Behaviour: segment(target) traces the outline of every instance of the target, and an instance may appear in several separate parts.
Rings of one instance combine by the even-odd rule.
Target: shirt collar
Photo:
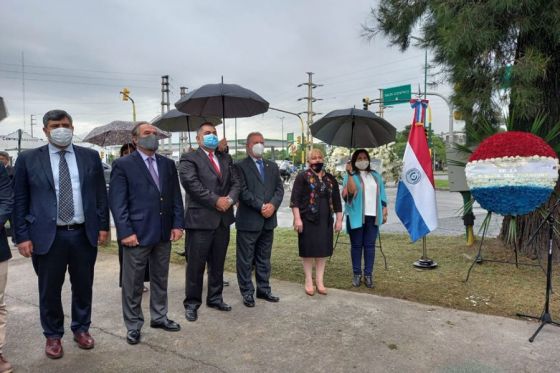
[[[199,148],[204,151],[207,156],[209,157],[210,152],[205,149],[201,147]],[[210,151],[213,153],[213,156],[216,156],[216,151],[214,150]]]
[[[155,152],[154,155],[150,156],[149,156],[143,152],[138,148],[136,150],[141,156],[144,162],[149,158],[151,157],[152,158],[155,160]]]
[[[253,162],[257,163],[260,159],[264,164],[264,162],[262,158],[257,158],[250,156],[249,156],[253,161]]]
[[[48,145],[49,153],[52,154],[57,154],[62,150],[64,150],[69,153],[74,153],[73,144],[68,145],[66,148],[63,148],[61,149],[55,146],[49,142]]]

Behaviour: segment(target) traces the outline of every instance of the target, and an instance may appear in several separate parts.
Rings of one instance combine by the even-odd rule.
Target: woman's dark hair
[[[137,150],[136,149],[135,145],[132,143],[126,143],[125,145],[124,143],[120,149],[120,157],[122,157],[125,151],[129,150],[129,154],[133,151]]]
[[[360,154],[360,153],[364,153],[367,157],[369,163],[367,168],[366,171],[371,172],[371,164],[370,166],[371,161],[369,153],[364,149],[358,149],[352,154],[351,161],[352,170],[357,170],[356,163],[357,159]]]

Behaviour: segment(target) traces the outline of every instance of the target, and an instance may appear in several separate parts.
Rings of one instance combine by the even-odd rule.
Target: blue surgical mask
[[[203,136],[203,145],[208,148],[213,150],[217,148],[219,142],[218,137],[214,134],[207,134]]]

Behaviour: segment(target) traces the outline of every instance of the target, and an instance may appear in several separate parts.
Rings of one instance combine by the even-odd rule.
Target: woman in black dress
[[[305,277],[305,292],[310,296],[314,295],[314,290],[312,272],[314,262],[316,274],[315,279],[318,293],[323,295],[327,294],[323,279],[326,262],[326,257],[332,256],[333,248],[333,223],[336,233],[342,229],[342,207],[338,183],[334,177],[323,170],[324,156],[320,149],[314,148],[309,152],[307,157],[309,168],[297,175],[293,186],[290,205],[294,218],[294,228],[298,233],[299,254],[302,258]],[[336,223],[332,217],[336,213]]]

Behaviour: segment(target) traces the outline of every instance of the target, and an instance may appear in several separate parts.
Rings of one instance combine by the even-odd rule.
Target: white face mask
[[[360,160],[355,162],[356,168],[358,168],[360,170],[366,170],[370,164],[367,160]]]
[[[53,144],[60,147],[66,147],[71,144],[73,136],[73,130],[69,128],[60,127],[51,130],[49,136],[50,139]]]
[[[264,152],[264,145],[260,143],[257,143],[252,146],[252,151],[255,157],[259,158],[262,157],[262,156]]]

